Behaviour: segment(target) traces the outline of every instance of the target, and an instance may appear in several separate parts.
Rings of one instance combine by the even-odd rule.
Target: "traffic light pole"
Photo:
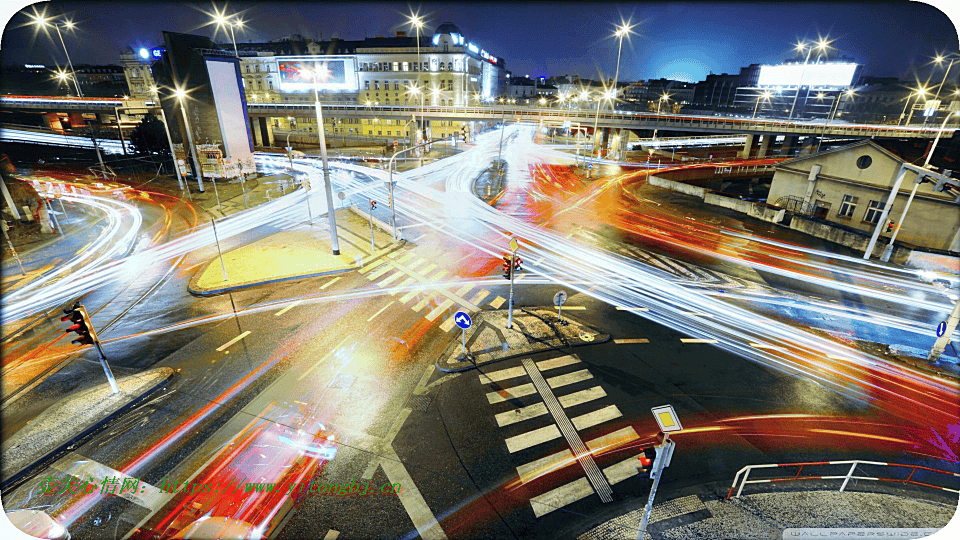
[[[512,330],[512,318],[514,299],[514,280],[515,270],[516,250],[512,251],[510,266],[510,284],[508,306],[508,317],[507,328]]]
[[[375,247],[374,236],[373,217],[372,213],[376,206],[376,202],[372,200],[370,202],[370,211],[369,215],[370,231],[370,236],[371,256],[376,249]]]
[[[89,333],[97,349],[101,365],[104,371],[113,394],[119,393],[119,389],[114,376],[103,351],[102,346],[88,314],[83,306],[78,303],[77,307],[82,315],[83,322],[87,325]]]
[[[651,475],[653,479],[653,484],[644,511],[637,537],[638,540],[643,540],[643,536],[649,521],[656,493],[663,471],[670,463],[675,445],[675,443],[669,439],[669,434],[665,434],[663,443],[658,446],[658,457],[655,461]]]

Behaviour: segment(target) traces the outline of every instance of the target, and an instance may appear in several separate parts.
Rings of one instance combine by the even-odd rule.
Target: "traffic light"
[[[892,232],[894,227],[895,221],[891,219],[888,223],[886,227],[885,232],[888,233]]]
[[[658,454],[658,449],[655,447],[643,448],[643,453],[638,457],[641,467],[640,474],[644,477],[650,477],[650,472],[652,471],[654,463]]]
[[[376,208],[377,204],[376,201],[372,200],[370,202],[370,206],[371,210],[377,209]]]
[[[461,127],[462,137],[465,143],[466,141],[467,143],[467,130],[466,126]]]
[[[504,255],[502,258],[502,266],[501,266],[503,273],[503,277],[510,280],[511,269],[512,271],[512,264],[511,259],[509,255]]]
[[[79,345],[90,345],[95,343],[96,339],[96,335],[85,309],[78,301],[72,308],[66,309],[62,309],[66,316],[61,317],[61,321],[69,321],[73,324],[67,328],[64,333],[74,332],[78,335],[77,339],[71,341],[71,343]]]
[[[514,256],[514,263],[513,267],[517,270],[521,270],[522,259],[518,256]]]
[[[939,180],[934,188],[936,192],[947,192],[950,190],[960,190],[960,186],[949,182],[946,178]]]

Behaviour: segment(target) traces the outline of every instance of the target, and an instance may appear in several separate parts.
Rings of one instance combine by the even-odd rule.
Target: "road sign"
[[[557,306],[562,306],[567,299],[567,293],[564,291],[560,291],[555,294],[554,299],[554,304]]]
[[[666,433],[682,431],[682,426],[671,404],[652,408],[651,410],[662,432]]]
[[[512,251],[517,251],[519,245],[517,240],[516,238],[512,238],[509,245]]]
[[[941,337],[945,334],[946,330],[947,324],[945,321],[941,321],[938,325],[936,329],[936,333],[937,337]]]
[[[592,163],[588,165],[588,169],[591,170],[592,170],[592,169],[594,165]]]
[[[468,314],[459,310],[455,315],[454,319],[457,326],[463,329],[468,329],[472,325],[472,321]]]
[[[345,199],[345,197],[346,197],[344,192],[340,191],[339,193],[338,191],[338,197],[341,201]]]

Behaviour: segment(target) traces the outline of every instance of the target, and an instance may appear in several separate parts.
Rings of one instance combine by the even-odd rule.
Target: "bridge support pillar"
[[[602,128],[600,131],[600,152],[598,157],[602,157],[606,156],[608,152],[608,147],[610,142],[610,138],[611,128]]]
[[[774,135],[767,134],[762,136],[762,138],[757,154],[758,158],[766,157],[769,153],[772,142],[775,138]]]
[[[801,156],[809,155],[815,153],[816,150],[817,138],[816,136],[809,136],[804,139],[798,155]]]
[[[56,113],[45,113],[43,116],[45,125],[49,128],[55,130],[62,130],[63,128],[59,115]]]
[[[744,159],[749,158],[757,141],[757,136],[752,134],[747,134],[743,149],[742,149],[738,155],[739,158]]]
[[[798,140],[798,136],[792,135],[788,135],[784,137],[784,139],[780,151],[780,155],[789,155],[796,151]]]
[[[261,146],[265,147],[269,146],[273,146],[274,141],[272,124],[269,123],[267,117],[253,117],[250,119],[251,123],[251,129],[253,136],[255,146]]]

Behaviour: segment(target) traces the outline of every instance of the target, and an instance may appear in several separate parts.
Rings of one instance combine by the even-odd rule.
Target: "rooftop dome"
[[[451,22],[444,22],[435,29],[435,34],[460,34],[462,35],[458,27]]]

